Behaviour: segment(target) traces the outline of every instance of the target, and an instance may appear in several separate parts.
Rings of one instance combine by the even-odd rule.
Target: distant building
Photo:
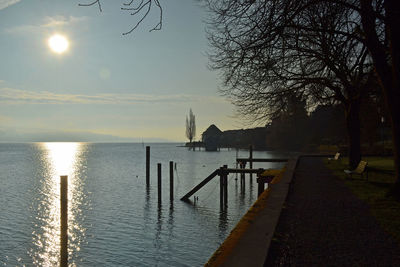
[[[222,132],[218,127],[213,124],[212,125],[208,127],[206,131],[203,132],[202,136],[202,140],[206,151],[217,151],[220,146],[220,141],[222,133]]]

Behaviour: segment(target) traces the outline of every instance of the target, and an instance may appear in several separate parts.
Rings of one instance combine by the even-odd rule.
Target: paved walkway
[[[367,205],[353,195],[351,191],[326,168],[320,158],[303,157],[300,161],[291,184],[285,207],[282,211],[276,231],[277,242],[272,242],[265,266],[400,266],[400,245],[382,230],[370,213]]]

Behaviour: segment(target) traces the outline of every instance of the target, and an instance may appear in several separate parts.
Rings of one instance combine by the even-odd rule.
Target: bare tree
[[[328,104],[341,103],[344,108],[349,139],[350,166],[355,167],[361,159],[360,144],[360,122],[359,113],[360,101],[369,94],[374,77],[368,52],[364,44],[358,40],[356,28],[360,26],[357,21],[350,25],[346,22],[352,19],[354,11],[336,3],[325,2],[317,4],[313,1],[287,0],[255,1],[237,1],[233,0],[213,1],[209,0],[207,4],[211,15],[208,25],[208,36],[212,50],[209,54],[212,69],[222,72],[224,88],[220,91],[235,104],[239,112],[250,119],[265,121],[275,117],[287,104],[288,95],[294,95],[299,98],[306,100],[309,106],[316,106],[320,104]]]
[[[195,138],[196,134],[196,129],[195,116],[192,111],[192,109],[190,109],[189,116],[190,117],[186,117],[186,136],[189,140],[191,144],[193,142],[191,141]]]

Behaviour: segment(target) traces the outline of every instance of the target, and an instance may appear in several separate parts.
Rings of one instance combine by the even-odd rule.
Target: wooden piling
[[[146,146],[146,186],[149,187],[150,183],[150,146]]]
[[[252,162],[253,156],[253,148],[251,144],[249,147],[249,160],[250,158],[249,167],[251,170],[253,167],[253,160]],[[250,174],[250,183],[252,183],[252,179],[253,177],[251,173]]]
[[[170,200],[172,203],[174,196],[174,180],[173,165],[174,165],[173,161],[170,161],[169,163],[170,179]]]
[[[224,165],[223,168],[224,168],[223,177],[224,193],[224,206],[227,206],[228,200],[228,174],[226,170],[228,166],[226,165]]]
[[[272,181],[274,177],[273,175],[263,176],[260,174],[263,172],[261,168],[257,176],[257,180],[256,180],[258,184],[258,196],[259,196],[263,193],[264,189],[264,185],[267,183],[268,184]]]
[[[158,200],[160,204],[161,200],[161,188],[162,190],[161,185],[162,187],[161,180],[161,175],[162,177],[161,170],[161,163],[159,163],[157,164],[158,176]]]
[[[61,220],[60,247],[60,267],[67,267],[68,265],[68,176],[60,176],[60,192]]]
[[[219,171],[220,183],[220,203],[221,209],[224,205],[224,186],[223,171],[223,167],[221,167]]]
[[[245,173],[243,172],[244,173],[240,173],[240,184],[242,192],[244,191],[245,185]],[[240,169],[245,169],[246,162],[242,161],[240,163]]]
[[[264,189],[264,183],[262,181],[258,181],[258,196],[259,196],[263,193]]]
[[[237,160],[238,156],[238,151],[239,151],[237,147],[236,150],[236,169],[238,169],[238,162]],[[237,181],[238,175],[237,173],[234,175],[237,177],[235,177]]]

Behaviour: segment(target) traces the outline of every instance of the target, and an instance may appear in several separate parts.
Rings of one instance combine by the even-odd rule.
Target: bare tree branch
[[[360,24],[353,10],[338,4],[333,0],[324,2],[313,0],[305,1],[293,0],[245,1],[224,0],[216,1],[210,0],[206,3],[211,15],[208,24],[207,33],[212,49],[209,53],[211,69],[220,71],[224,87],[219,91],[233,102],[242,114],[250,117],[259,110],[265,112],[264,116],[255,116],[255,121],[259,118],[268,120],[278,115],[287,95],[294,94],[307,99],[309,105],[322,104],[335,99],[345,104],[354,97],[362,96],[361,92],[366,80],[366,73],[371,72],[371,59],[367,54],[358,29]]]
[[[162,28],[163,14],[163,10],[159,0],[142,0],[138,1],[134,0],[131,0],[127,3],[123,3],[123,7],[121,7],[121,10],[128,11],[133,11],[129,14],[135,17],[139,17],[138,22],[128,31],[123,33],[123,35],[127,35],[131,33],[136,30],[149,14],[152,10],[152,6],[155,6],[159,11],[159,18],[158,22],[154,27],[149,30],[151,32],[157,30],[161,30]],[[79,4],[79,6],[91,6],[97,4],[101,13],[102,11],[102,6],[100,0],[96,0],[92,2],[87,4]]]
[[[143,21],[148,15],[150,13],[153,2],[155,4],[154,5],[158,7],[160,13],[159,22],[149,31],[151,32],[155,30],[161,30],[162,28],[162,21],[163,17],[162,8],[159,2],[159,0],[141,0],[141,1],[138,6],[133,6],[128,8],[126,7],[122,7],[121,10],[133,11],[135,11],[130,14],[134,16],[138,14],[146,7],[147,7],[145,13],[139,20],[134,27],[130,30],[122,34],[125,35],[132,33]],[[127,6],[131,6],[134,2],[134,0],[130,0],[132,1],[123,5]]]
[[[97,3],[99,8],[100,12],[102,12],[101,4],[100,0],[96,0],[92,2],[87,4],[77,4],[80,6],[91,6]]]

